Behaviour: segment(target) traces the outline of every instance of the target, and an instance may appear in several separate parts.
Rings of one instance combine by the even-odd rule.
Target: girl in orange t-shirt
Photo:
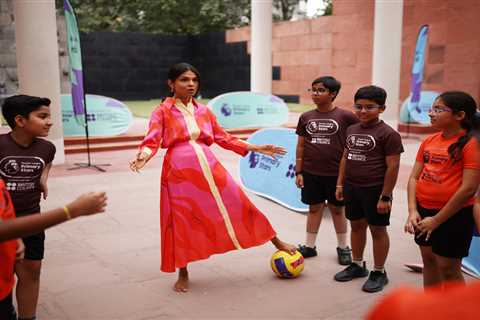
[[[476,139],[472,139],[473,133],[473,120],[477,110],[475,100],[467,93],[456,91],[449,91],[441,94],[434,102],[429,112],[432,126],[441,131],[426,138],[422,143],[418,151],[415,164],[408,182],[408,202],[409,214],[404,230],[415,235],[415,242],[419,245],[424,266],[423,273],[425,287],[449,281],[464,281],[461,271],[461,261],[468,253],[474,229],[473,206],[480,176],[480,156]]]

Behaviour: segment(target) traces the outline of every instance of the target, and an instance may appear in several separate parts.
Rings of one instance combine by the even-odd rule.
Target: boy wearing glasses
[[[384,89],[374,86],[367,86],[359,89],[354,96],[354,110],[361,122],[351,126],[347,129],[347,136],[346,145],[340,165],[336,190],[336,196],[338,200],[344,200],[346,204],[346,216],[351,226],[351,240],[353,260],[349,266],[334,276],[335,280],[343,282],[356,278],[370,276],[361,289],[367,292],[374,292],[381,291],[388,281],[384,266],[389,251],[389,238],[386,227],[389,223],[392,200],[392,194],[398,175],[400,160],[400,154],[404,151],[399,133],[378,118],[385,109],[386,93]],[[370,230],[373,242],[374,269],[369,273],[362,255],[366,244],[366,234],[367,226]]]
[[[298,138],[296,153],[296,184],[301,190],[301,198],[302,202],[309,205],[306,228],[306,245],[300,245],[298,249],[305,258],[317,256],[317,251],[315,245],[325,206],[330,209],[337,237],[337,250],[338,262],[342,265],[349,265],[351,261],[351,251],[347,244],[347,222],[343,208],[344,204],[335,198],[335,190],[340,160],[342,156],[346,137],[346,128],[359,121],[352,112],[331,105],[340,91],[341,85],[339,81],[329,75],[314,80],[309,91],[316,106],[314,110],[307,111],[300,116],[296,131]]]

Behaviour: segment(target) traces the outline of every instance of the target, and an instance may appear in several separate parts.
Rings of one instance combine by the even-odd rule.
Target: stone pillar
[[[271,94],[272,88],[272,5],[273,7],[272,0],[252,0],[251,3],[252,10],[251,33],[251,92],[257,92]]]
[[[17,65],[19,85],[19,92],[24,94],[47,97],[52,101],[50,108],[51,110],[53,126],[50,132],[49,139],[55,144],[57,151],[54,163],[59,164],[65,161],[63,137],[62,116],[60,102],[60,90],[59,67],[55,2],[54,0],[31,1],[27,0],[14,0],[14,7],[16,46]]]
[[[372,80],[373,84],[383,87],[387,92],[387,108],[384,114],[384,119],[394,120],[398,120],[399,109],[400,105],[400,79],[402,34],[403,14],[403,0],[388,1],[382,0],[375,0],[374,25],[374,35],[372,73]]]

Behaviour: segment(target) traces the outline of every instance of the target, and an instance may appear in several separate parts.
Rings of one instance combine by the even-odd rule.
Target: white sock
[[[306,235],[306,246],[312,248],[314,248],[316,243],[316,240],[318,233],[307,232]]]
[[[338,246],[339,248],[343,249],[347,248],[348,244],[347,243],[347,233],[336,233]]]
[[[364,263],[364,260],[362,259],[358,260],[354,259],[352,259],[352,262],[356,264],[361,267],[363,267]]]
[[[384,266],[380,267],[376,266],[374,266],[374,271],[378,271],[384,273],[385,271],[385,270]]]

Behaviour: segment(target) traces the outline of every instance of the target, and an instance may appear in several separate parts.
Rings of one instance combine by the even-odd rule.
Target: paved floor
[[[38,314],[40,320],[163,319],[361,319],[369,308],[386,292],[401,285],[421,286],[421,275],[407,271],[402,264],[406,262],[418,262],[420,258],[413,240],[402,231],[406,213],[406,182],[419,141],[405,139],[406,154],[402,159],[401,172],[395,194],[390,228],[391,250],[386,267],[391,282],[383,293],[368,294],[361,291],[362,279],[346,283],[336,283],[332,277],[340,268],[336,262],[335,246],[336,242],[330,217],[326,217],[321,227],[317,244],[320,253],[318,257],[307,260],[304,272],[298,279],[282,280],[276,278],[269,267],[269,257],[275,251],[271,244],[251,249],[214,256],[207,260],[194,263],[190,265],[191,283],[190,293],[178,294],[170,290],[176,275],[159,272],[159,181],[162,155],[157,156],[141,174],[129,172],[127,163],[134,155],[134,151],[95,153],[92,158],[94,163],[111,163],[105,174],[91,169],[67,170],[74,162],[85,161],[86,155],[67,155],[67,164],[53,167],[49,183],[49,198],[43,204],[44,210],[62,205],[81,193],[92,190],[106,190],[109,197],[108,209],[105,214],[73,221],[48,231]],[[305,216],[289,210],[256,195],[249,194],[250,198],[268,217],[281,238],[295,244],[304,241]],[[225,166],[237,179],[238,156],[214,146],[214,151]],[[365,257],[371,268],[372,262],[371,243],[369,238]]]

